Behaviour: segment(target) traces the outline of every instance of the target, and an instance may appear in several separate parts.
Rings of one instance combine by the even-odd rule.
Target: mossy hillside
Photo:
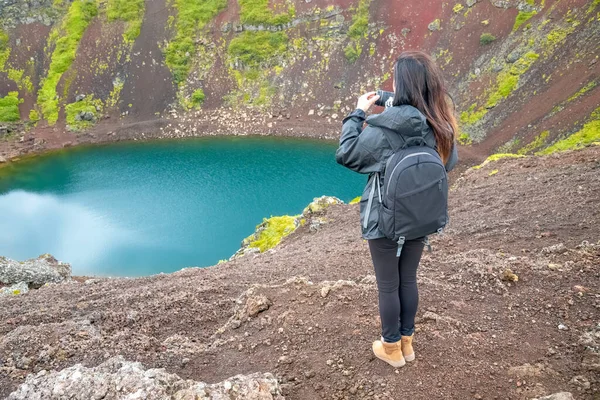
[[[109,0],[106,7],[106,13],[109,21],[121,20],[126,22],[126,27],[123,35],[125,42],[130,44],[133,43],[140,33],[145,9],[145,0]]]
[[[288,10],[275,15],[269,6],[269,0],[238,0],[240,7],[240,20],[243,24],[254,25],[279,26],[289,24],[295,16],[295,8],[293,5],[288,8]]]
[[[567,100],[559,104],[554,107],[549,115],[552,116],[563,110],[567,105],[583,96],[587,95],[587,94],[598,86],[598,82],[596,80],[592,80],[579,90],[568,98]]]
[[[192,67],[193,60],[196,50],[195,41],[203,28],[221,11],[227,6],[227,0],[175,0],[173,4],[177,11],[177,16],[175,22],[175,35],[168,44],[165,50],[165,62],[171,71],[175,83],[179,86],[184,84]]]
[[[464,132],[461,132],[457,140],[460,145],[464,146],[468,146],[472,145],[473,141],[469,134]]]
[[[205,97],[204,91],[201,89],[197,89],[187,98],[180,98],[180,103],[188,110],[196,109],[200,108],[203,103],[204,103]]]
[[[575,30],[580,23],[570,10],[561,21],[553,21],[548,17],[538,23],[537,29],[530,29],[526,34],[512,35],[506,40],[512,40],[513,44],[508,48],[511,52],[522,55],[514,63],[499,61],[508,58],[511,54],[494,55],[488,63],[482,76],[488,76],[494,73],[494,68],[500,64],[502,68],[497,74],[493,82],[479,99],[466,110],[461,113],[461,123],[466,127],[480,124],[489,111],[502,101],[507,98],[522,85],[522,77],[540,60],[548,60]],[[538,2],[536,7],[544,7],[544,1]],[[527,1],[532,6],[537,4],[532,0]],[[476,79],[476,74],[471,76]],[[554,112],[559,111],[555,108]],[[476,133],[472,131],[468,133]]]
[[[261,31],[255,32],[245,31],[230,42],[227,51],[231,67],[230,71],[235,80],[239,91],[231,94],[228,100],[233,104],[241,102],[257,106],[265,106],[270,104],[275,91],[268,79],[269,75],[277,74],[277,70],[286,54],[289,42],[289,38],[285,32],[277,32]]]
[[[465,125],[472,125],[476,123],[484,117],[487,112],[487,109],[482,108],[476,111],[475,110],[477,107],[477,103],[473,103],[469,108],[461,113],[460,118],[460,122]]]
[[[592,81],[586,84],[586,85],[573,95],[571,96],[567,99],[567,103],[574,101],[580,97],[585,95],[590,91],[594,89],[598,84],[598,82],[596,81]]]
[[[522,25],[538,13],[534,10],[532,11],[519,11],[519,12],[516,18],[513,28],[513,32],[517,31]]]
[[[497,105],[498,102],[507,97],[515,90],[519,83],[520,76],[529,70],[535,61],[539,58],[539,54],[532,51],[530,51],[525,54],[506,71],[502,71],[498,76],[496,82],[495,89],[490,96],[486,104],[486,108],[491,108]]]
[[[460,118],[461,123],[466,126],[475,124],[482,120],[488,112],[489,109],[494,107],[501,101],[511,95],[514,90],[518,87],[520,77],[531,68],[533,64],[540,56],[536,53],[531,51],[526,53],[509,68],[501,71],[496,78],[496,83],[487,91],[490,93],[484,107],[477,108],[477,103],[472,104],[468,110],[462,112]]]
[[[349,28],[348,35],[350,42],[344,50],[346,59],[351,63],[355,63],[362,53],[362,46],[361,42],[368,36],[369,10],[371,0],[360,0],[357,8],[352,17],[352,23]]]
[[[255,69],[273,66],[275,60],[286,51],[288,43],[288,36],[283,32],[267,32],[269,31],[254,32],[246,31],[232,40],[229,45],[228,50],[229,56],[242,64],[244,68]]]
[[[17,85],[20,91],[21,90],[29,93],[33,92],[33,85],[31,81],[30,77],[24,74],[24,70],[9,68],[7,71],[8,78],[14,81]]]
[[[264,252],[277,246],[283,238],[294,232],[297,227],[297,223],[299,216],[276,216],[278,217],[265,218],[261,224],[256,227],[256,233],[243,240],[243,243],[249,245],[247,247],[259,249],[260,252]]]
[[[66,119],[68,128],[73,131],[79,131],[91,127],[97,119],[103,107],[103,102],[99,99],[94,99],[93,96],[87,96],[81,101],[72,103],[65,105]],[[81,120],[76,117],[82,113],[91,113],[94,117],[94,121]]]
[[[588,122],[577,132],[564,139],[557,142],[543,150],[535,154],[537,155],[546,155],[569,150],[574,150],[589,146],[596,143],[600,143],[600,106],[592,113]]]
[[[521,77],[541,58],[546,59],[550,57],[576,28],[580,24],[577,20],[572,18],[571,11],[565,17],[562,25],[559,25],[548,31],[545,27],[548,25],[548,19],[541,22],[537,30],[533,36],[521,39],[521,45],[517,47],[523,54],[515,63],[506,65],[497,75],[494,83],[486,92],[486,99],[483,106],[477,107],[477,103],[472,104],[469,109],[461,112],[461,122],[466,126],[477,124],[487,115],[488,111],[513,93],[520,85]],[[494,64],[492,59],[490,65]],[[545,29],[548,33],[543,33]]]
[[[29,93],[33,92],[33,85],[29,76],[25,74],[25,71],[21,69],[16,69],[11,67],[8,62],[11,54],[11,51],[8,34],[0,28],[0,72],[6,73],[8,78],[16,83],[18,88],[21,92],[25,92]],[[32,61],[28,61],[27,65],[32,65]]]
[[[29,113],[29,120],[34,123],[37,123],[40,119],[39,113],[35,109],[31,109]]]
[[[38,95],[38,102],[43,116],[52,126],[58,119],[58,111],[59,107],[58,96],[56,90],[58,84],[62,76],[71,66],[76,56],[76,52],[80,41],[91,20],[97,15],[97,7],[95,2],[90,0],[75,0],[71,5],[59,28],[52,33],[50,37],[50,41],[55,42],[54,50],[51,56],[51,61],[48,72],[42,83]]]
[[[520,78],[523,74],[529,70],[533,64],[540,56],[536,53],[530,50],[508,68],[499,72],[496,78],[494,85],[487,91],[489,94],[484,107],[477,108],[477,103],[472,104],[469,109],[462,112],[460,120],[462,124],[466,126],[475,124],[482,120],[491,108],[495,107],[499,102],[511,95],[514,90],[518,87]]]
[[[476,170],[482,168],[490,163],[503,159],[512,158],[522,158],[526,156],[522,155],[521,155],[509,153],[497,153],[499,154],[494,154],[490,156],[481,164],[477,166],[476,166],[472,168]]]
[[[106,107],[115,107],[118,103],[120,98],[120,94],[124,86],[124,81],[120,78],[118,77],[113,80],[113,88],[110,93],[105,103]]]
[[[9,45],[9,37],[7,33],[3,30],[0,27],[0,71],[4,71],[5,65],[10,55],[11,51],[11,49]]]
[[[528,154],[533,152],[541,148],[545,145],[550,132],[547,129],[534,138],[534,140],[528,144],[517,151],[517,154],[522,155]]]
[[[15,122],[20,120],[19,106],[23,101],[23,99],[19,99],[19,93],[15,91],[16,92],[9,92],[6,97],[0,98],[0,122]]]

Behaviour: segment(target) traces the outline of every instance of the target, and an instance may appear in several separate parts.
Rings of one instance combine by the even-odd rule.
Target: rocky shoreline
[[[173,111],[167,118],[129,123],[125,120],[115,123],[110,120],[103,120],[96,126],[82,132],[71,132],[59,124],[53,127],[43,126],[32,128],[17,125],[0,129],[0,167],[8,162],[76,146],[103,144],[125,141],[140,141],[194,138],[216,136],[269,136],[326,140],[338,140],[341,127],[341,118],[338,114],[324,113],[310,117],[292,116],[284,110],[272,111],[268,113],[246,111],[241,113],[229,108],[209,111],[196,111],[182,116]]]

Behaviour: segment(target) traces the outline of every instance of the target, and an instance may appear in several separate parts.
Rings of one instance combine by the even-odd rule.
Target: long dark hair
[[[445,163],[449,158],[457,130],[457,124],[453,109],[450,103],[449,98],[441,71],[430,56],[420,51],[405,51],[399,57],[394,65],[395,94],[393,102],[393,106],[411,105],[424,114],[434,133],[437,144],[437,150]]]

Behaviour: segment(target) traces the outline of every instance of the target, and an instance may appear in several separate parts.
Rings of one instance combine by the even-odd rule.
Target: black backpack
[[[436,233],[442,233],[448,222],[448,181],[447,174],[443,161],[435,149],[429,145],[423,136],[405,138],[395,132],[385,132],[392,146],[394,153],[386,162],[382,198],[379,217],[379,230],[388,238],[398,243],[398,250],[397,254],[399,258],[405,241],[422,238],[431,252],[428,235]]]

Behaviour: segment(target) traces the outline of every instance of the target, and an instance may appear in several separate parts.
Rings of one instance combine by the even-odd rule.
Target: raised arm
[[[336,161],[340,164],[356,172],[366,174],[378,171],[380,166],[378,162],[373,155],[364,144],[364,138],[368,136],[372,128],[367,127],[363,130],[363,126],[366,116],[363,110],[357,109],[345,118],[343,122],[342,133],[339,147],[336,152]]]

